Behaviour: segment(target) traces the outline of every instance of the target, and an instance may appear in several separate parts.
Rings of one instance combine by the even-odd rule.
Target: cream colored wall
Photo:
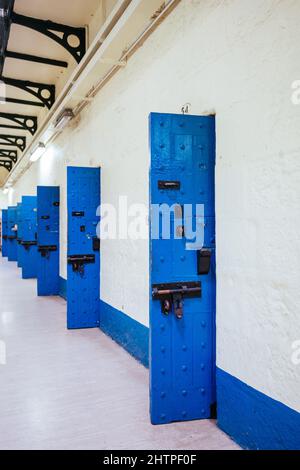
[[[299,277],[300,253],[299,228],[300,148],[300,107],[291,103],[291,85],[299,76],[300,2],[293,0],[209,0],[203,1],[183,0],[173,13],[130,61],[128,65],[109,83],[85,112],[78,126],[65,132],[39,163],[33,166],[15,187],[14,202],[38,184],[60,184],[62,191],[61,220],[61,275],[66,277],[66,164],[102,165],[102,201],[115,203],[119,195],[127,195],[130,201],[148,204],[148,179],[149,161],[148,138],[148,116],[151,111],[178,113],[184,103],[191,102],[193,114],[216,113],[217,131],[216,199],[217,239],[217,332],[218,366],[252,386],[300,411],[299,394],[299,368],[291,362],[292,343],[300,338],[299,308],[300,304]],[[148,242],[103,241],[101,255],[101,299],[148,326]]]

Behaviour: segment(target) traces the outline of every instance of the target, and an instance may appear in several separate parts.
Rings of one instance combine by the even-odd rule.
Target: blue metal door
[[[67,175],[68,185],[68,268],[67,291],[67,325],[69,329],[95,327],[99,325],[100,268],[100,241],[97,236],[97,228],[100,218],[96,215],[100,202],[100,168],[69,167]]]
[[[38,266],[37,287],[39,296],[59,295],[59,219],[60,187],[55,187],[37,186],[37,215],[38,225],[37,229],[38,239]]]
[[[210,418],[215,403],[215,245],[214,173],[215,169],[215,121],[213,116],[203,117],[184,115],[150,114],[151,161],[150,188],[151,213],[150,276],[150,407],[152,424],[161,424],[177,421]],[[169,214],[170,231],[165,231],[162,207],[173,206]],[[193,235],[199,232],[199,237],[193,241]],[[168,211],[164,211],[164,217],[168,217]],[[157,212],[160,216],[155,219]]]
[[[8,208],[8,218],[7,241],[7,246],[8,260],[11,261],[17,261],[17,208],[18,207],[14,206]]]
[[[21,245],[22,237],[22,207],[21,203],[18,203],[17,206],[17,229],[18,227],[17,236],[17,264],[20,269],[22,266],[22,259],[23,249]]]
[[[8,213],[7,209],[3,209],[5,210],[2,210],[2,255],[3,257],[7,257],[7,225],[8,219],[7,221]]]
[[[22,230],[21,228],[22,238],[21,244],[22,250],[22,278],[25,279],[37,278],[37,196],[23,196],[22,199],[21,222]]]

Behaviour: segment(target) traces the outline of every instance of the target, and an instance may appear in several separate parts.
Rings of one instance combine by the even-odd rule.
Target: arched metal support
[[[0,122],[0,128],[13,129],[21,129],[27,131],[28,131],[33,135],[36,133],[38,125],[38,121],[36,116],[32,116],[10,113],[6,113],[0,112],[0,118],[2,118],[11,122],[13,124],[9,124]]]
[[[1,160],[0,158],[0,167],[4,167],[9,172],[11,172],[13,165],[12,161]]]
[[[0,149],[0,157],[4,157],[9,159],[15,163],[17,162],[18,158],[18,154],[17,150]]]
[[[43,34],[50,38],[65,48],[73,57],[79,63],[85,54],[86,50],[86,29],[84,28],[74,27],[57,23],[47,20],[43,20],[22,15],[12,12],[11,17],[12,22],[25,27],[30,28]]]
[[[24,151],[26,147],[26,137],[22,136],[17,136],[2,134],[0,134],[0,145],[14,146],[21,150],[22,151]]]
[[[55,101],[55,85],[51,85],[34,82],[29,81],[10,78],[1,76],[1,79],[4,84],[10,86],[18,88],[25,91],[29,93],[38,99],[40,103],[36,103],[32,102],[29,104],[41,105],[51,109]],[[3,98],[4,101],[11,102],[18,102],[21,104],[25,104],[25,101],[16,99],[8,98]]]

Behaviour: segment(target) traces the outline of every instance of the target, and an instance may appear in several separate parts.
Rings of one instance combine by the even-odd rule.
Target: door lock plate
[[[203,248],[197,252],[197,259],[198,275],[208,275],[210,271],[211,267],[212,249],[207,248]]]

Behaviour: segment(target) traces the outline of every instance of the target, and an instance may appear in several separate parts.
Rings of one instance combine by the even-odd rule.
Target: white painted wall
[[[66,206],[65,202],[66,164],[102,165],[102,202],[116,202],[118,195],[127,195],[130,201],[148,203],[148,115],[151,111],[178,113],[183,103],[191,102],[193,114],[204,114],[215,111],[217,118],[217,176],[216,180],[217,252],[217,322],[218,366],[252,386],[299,411],[300,368],[291,363],[292,342],[300,338],[299,308],[300,304],[299,275],[300,253],[299,220],[300,164],[300,107],[291,103],[291,83],[300,77],[299,47],[300,37],[300,2],[296,0],[184,0],[120,73],[103,90],[84,114],[78,127],[65,133],[43,159],[30,170],[15,187],[14,200],[18,200],[21,194],[31,193],[37,184],[61,184],[63,202],[61,206],[62,234],[61,274],[66,277]],[[101,298],[144,324],[148,325],[148,242],[119,241],[102,243]]]
[[[3,192],[4,191],[0,190],[0,211],[1,209],[5,209],[7,208],[8,200],[8,196],[7,194],[3,194]],[[0,219],[1,217],[1,212],[0,214]]]

